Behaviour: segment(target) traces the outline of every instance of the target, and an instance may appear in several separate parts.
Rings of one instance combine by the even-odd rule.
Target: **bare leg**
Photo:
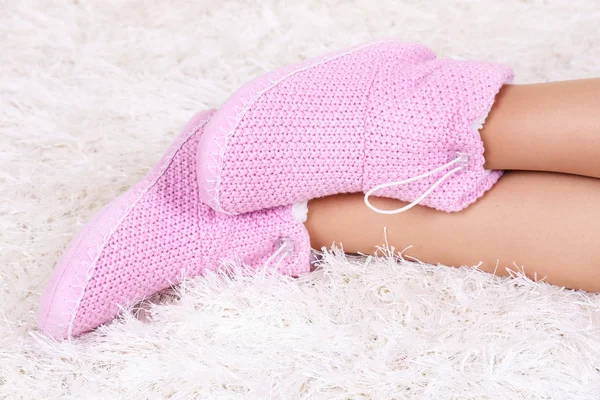
[[[600,178],[600,78],[525,85],[505,85],[500,92],[481,133],[485,148],[486,167],[492,169],[545,171],[560,172]]]
[[[506,268],[516,270],[514,265],[523,266],[526,274],[557,285],[600,292],[600,180],[591,178],[561,174],[533,172],[509,172],[479,201],[459,213],[444,213],[426,207],[418,206],[408,212],[390,216],[374,213],[363,204],[363,194],[340,195],[312,200],[309,205],[309,217],[306,223],[313,247],[318,248],[341,242],[346,252],[374,253],[376,246],[384,244],[384,228],[387,228],[387,241],[401,251],[412,244],[405,254],[429,263],[439,263],[454,266],[482,264],[481,269],[490,272],[506,275]],[[406,204],[392,199],[377,198],[372,201],[379,207],[391,209]]]

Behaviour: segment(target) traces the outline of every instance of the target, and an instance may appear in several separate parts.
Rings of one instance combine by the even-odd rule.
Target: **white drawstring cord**
[[[283,262],[288,255],[293,251],[293,246],[291,243],[290,239],[286,238],[281,238],[279,248],[267,259],[264,265],[264,270],[266,271],[270,265],[270,264],[277,256],[286,251],[280,258],[277,262],[274,269],[275,271],[279,270],[281,262]]]
[[[418,204],[423,200],[444,181],[452,175],[465,168],[468,160],[468,155],[459,153],[455,159],[427,173],[396,182],[392,182],[378,185],[371,189],[365,194],[364,199],[365,204],[372,210],[381,214],[389,215],[401,213],[410,209]],[[401,208],[393,210],[383,210],[376,207],[370,203],[369,198],[373,193],[382,189],[394,186],[399,186],[422,179],[456,164],[457,162],[462,164],[447,173],[437,181],[418,198],[409,204]]]

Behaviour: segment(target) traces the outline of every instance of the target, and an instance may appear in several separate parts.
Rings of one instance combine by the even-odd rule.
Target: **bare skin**
[[[566,173],[600,178],[600,78],[524,85],[505,85],[500,92],[481,132],[485,150],[486,168],[491,169],[543,171]]]
[[[346,252],[371,254],[385,242],[384,229],[387,233],[387,242],[399,251],[408,248],[403,254],[429,263],[456,266],[481,264],[479,269],[499,275],[508,275],[507,269],[524,271],[529,277],[569,288],[600,292],[600,178],[600,159],[600,79],[530,85],[510,85],[503,88],[481,133],[486,151],[487,169],[515,169],[552,172],[507,171],[504,177],[477,202],[459,213],[446,213],[420,206],[398,215],[384,215],[373,212],[363,204],[363,194],[346,194],[311,200],[306,224],[314,249],[341,243]],[[395,209],[407,204],[393,199],[375,198],[373,204],[382,209]]]

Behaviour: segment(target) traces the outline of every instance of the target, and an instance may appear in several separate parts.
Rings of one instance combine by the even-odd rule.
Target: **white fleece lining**
[[[481,139],[481,134],[480,130],[482,129],[487,118],[490,112],[493,105],[490,108],[478,118],[471,123],[471,129],[479,134]],[[486,176],[492,171],[488,169],[484,169]]]
[[[303,201],[305,202],[296,203],[292,205],[291,211],[293,218],[299,222],[304,223],[305,223],[307,219],[308,213],[308,201]]]

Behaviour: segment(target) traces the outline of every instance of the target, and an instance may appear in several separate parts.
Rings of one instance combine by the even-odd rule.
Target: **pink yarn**
[[[484,147],[475,124],[487,115],[501,86],[513,77],[511,69],[504,65],[473,61],[438,60],[429,48],[419,44],[386,41],[357,47],[269,73],[245,85],[220,108],[207,126],[198,150],[198,172],[201,199],[216,210],[229,213],[240,213],[289,204],[338,193],[365,192],[382,183],[398,181],[426,173],[449,162],[462,153],[469,155],[466,169],[451,176],[420,203],[447,212],[461,210],[476,200],[500,178],[502,171],[484,171]],[[376,194],[412,202],[448,171],[441,171],[426,178],[398,187],[383,189]]]
[[[184,275],[188,277],[202,274],[218,267],[223,260],[240,260],[253,270],[268,261],[282,273],[297,275],[310,270],[310,247],[308,234],[302,223],[293,219],[290,206],[260,211],[238,216],[231,216],[217,213],[199,201],[195,159],[196,149],[205,124],[213,112],[201,112],[189,123],[157,166],[137,185],[104,208],[74,239],[57,265],[54,273],[42,297],[38,320],[40,328],[47,334],[57,338],[71,337],[90,330],[112,319],[120,310],[119,305],[129,305],[179,282]]]

